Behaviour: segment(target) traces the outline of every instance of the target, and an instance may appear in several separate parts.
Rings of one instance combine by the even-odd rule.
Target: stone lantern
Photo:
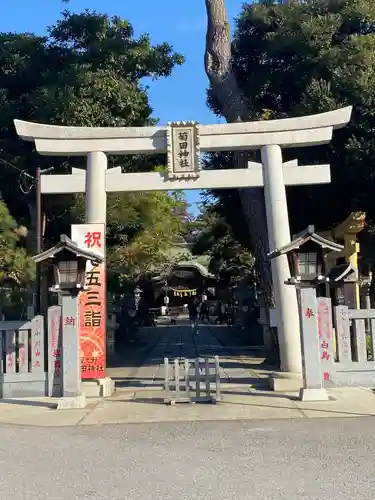
[[[296,235],[290,243],[269,253],[270,260],[287,254],[291,276],[285,283],[296,287],[298,301],[302,356],[303,380],[304,385],[300,392],[300,399],[306,401],[319,401],[328,400],[328,396],[324,387],[324,363],[327,356],[328,342],[332,342],[331,333],[323,340],[322,335],[326,333],[327,329],[331,329],[332,319],[330,298],[322,297],[317,298],[316,288],[331,281],[340,282],[346,273],[340,272],[336,275],[325,273],[324,264],[324,257],[327,252],[339,252],[343,250],[343,246],[327,239],[315,233],[314,226],[308,226],[305,230]]]
[[[295,284],[312,283],[316,285],[329,281],[329,277],[325,272],[324,261],[325,254],[332,252],[339,252],[343,250],[344,246],[325,238],[316,233],[313,225],[309,225],[306,229],[295,235],[290,243],[269,253],[269,258],[273,259],[286,254],[288,259],[290,274],[289,284]]]
[[[103,258],[98,255],[79,248],[67,235],[61,235],[59,244],[33,257],[34,262],[53,266],[55,283],[50,290],[61,294],[62,314],[62,397],[58,404],[58,409],[82,408],[86,406],[85,396],[81,391],[80,353],[78,296],[80,291],[84,289],[85,283],[85,273],[87,260],[97,264],[102,262]]]

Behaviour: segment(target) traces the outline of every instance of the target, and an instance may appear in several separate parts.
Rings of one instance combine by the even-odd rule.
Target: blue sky
[[[128,19],[132,23],[137,35],[143,32],[150,33],[153,44],[165,41],[173,45],[174,49],[184,55],[186,59],[185,64],[174,71],[171,77],[154,82],[148,82],[150,86],[149,96],[155,116],[159,117],[161,124],[176,120],[197,120],[201,123],[219,123],[218,119],[208,110],[205,102],[207,83],[203,62],[206,24],[205,0],[189,0],[185,2],[179,2],[175,0],[71,0],[69,9],[74,12],[81,12],[86,9],[91,9]],[[47,27],[56,21],[64,7],[60,0],[1,0],[0,32],[33,32],[44,35]],[[231,20],[241,11],[242,0],[227,0],[228,14]],[[190,204],[199,201],[199,192],[189,192],[188,197]]]

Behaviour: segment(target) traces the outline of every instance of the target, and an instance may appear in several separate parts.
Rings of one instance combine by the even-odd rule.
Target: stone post
[[[295,287],[284,284],[290,276],[288,261],[286,254],[271,260],[274,295],[277,311],[277,322],[281,367],[281,371],[301,374],[302,369],[298,309]],[[264,190],[268,231],[269,245],[271,251],[290,243],[290,233],[285,185],[283,175],[282,149],[277,145],[269,145],[261,148],[264,184]]]
[[[84,408],[86,405],[86,399],[81,390],[80,348],[79,331],[79,319],[78,298],[78,294],[64,293],[63,291],[62,296],[62,389],[62,396],[59,401],[58,405],[58,409],[63,409]]]
[[[329,400],[327,393],[323,386],[321,356],[318,327],[318,315],[316,293],[315,288],[308,286],[297,286],[297,292],[299,312],[302,352],[303,380],[304,384],[300,392],[300,399],[303,401],[325,401]]]

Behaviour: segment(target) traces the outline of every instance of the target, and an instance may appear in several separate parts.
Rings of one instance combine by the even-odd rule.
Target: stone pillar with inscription
[[[48,345],[48,397],[62,397],[62,348],[61,344],[62,338],[62,309],[61,305],[48,307],[47,319]],[[59,294],[59,298],[62,304],[61,294]]]
[[[81,391],[80,347],[79,328],[79,320],[78,293],[74,294],[62,292],[62,351],[61,355],[62,359],[62,396],[59,400],[58,405],[58,410],[69,409],[82,408],[86,407],[86,400],[85,396]]]
[[[297,285],[297,294],[299,310],[301,339],[302,357],[303,387],[300,391],[300,399],[303,401],[326,401],[330,399],[323,385],[321,351],[320,341],[318,327],[318,311],[316,293],[315,287],[307,285]]]

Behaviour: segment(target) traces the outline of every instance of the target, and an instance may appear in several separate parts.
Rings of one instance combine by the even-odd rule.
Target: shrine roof
[[[99,263],[103,261],[103,257],[95,253],[79,248],[68,236],[64,234],[60,236],[60,242],[53,247],[41,253],[36,255],[32,258],[34,262],[39,263],[53,258],[62,251],[66,250],[74,254],[78,257],[86,258],[88,260]]]
[[[200,263],[196,261],[181,261],[175,266],[175,270],[177,268],[181,268],[185,267],[189,268],[194,268],[199,271],[200,274],[204,277],[211,278],[215,278],[215,276],[211,273],[208,270],[205,266]]]
[[[172,275],[176,271],[183,268],[192,268],[196,270],[205,278],[215,279],[215,276],[211,273],[208,270],[205,266],[196,261],[181,261],[176,263],[172,270],[166,271],[166,272],[152,278],[154,282],[165,279],[166,275]]]
[[[309,241],[311,241],[315,243],[322,248],[325,249],[338,252],[343,250],[344,246],[323,237],[315,232],[315,228],[313,225],[309,225],[306,229],[295,235],[292,241],[286,245],[272,251],[267,255],[271,259],[287,253],[294,250],[298,250],[298,249]]]

